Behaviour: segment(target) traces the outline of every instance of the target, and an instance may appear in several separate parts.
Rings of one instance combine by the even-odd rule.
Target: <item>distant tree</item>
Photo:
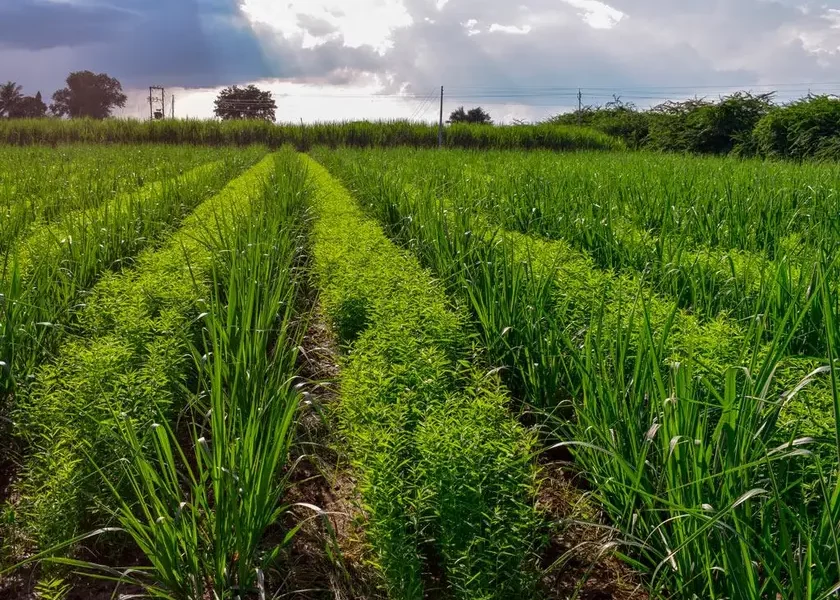
[[[46,116],[47,110],[47,106],[43,101],[40,91],[34,96],[26,96],[22,97],[14,104],[9,112],[9,117],[17,119],[22,118],[41,118]]]
[[[274,121],[277,107],[271,92],[261,90],[252,84],[245,87],[233,86],[223,89],[216,98],[214,111],[215,115],[223,120],[244,119],[250,119]]]
[[[447,122],[450,123],[488,124],[492,124],[492,120],[489,114],[480,107],[475,107],[466,112],[463,106],[461,106],[450,114],[450,116]]]
[[[97,119],[103,119],[111,116],[112,110],[117,107],[123,108],[128,98],[122,92],[122,87],[119,81],[103,73],[95,74],[90,71],[80,71],[71,73],[66,80],[67,86],[53,94],[50,111],[57,116],[67,116],[71,118],[87,117]]]
[[[6,84],[0,85],[0,117],[8,117],[13,108],[22,98],[22,87],[14,82],[8,81]]]

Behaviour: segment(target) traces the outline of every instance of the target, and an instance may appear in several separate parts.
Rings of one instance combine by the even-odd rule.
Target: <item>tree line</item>
[[[95,74],[89,70],[70,73],[65,82],[65,87],[58,90],[52,95],[52,100],[48,107],[39,91],[33,96],[23,95],[23,88],[15,82],[10,81],[0,86],[0,118],[42,118],[50,114],[57,117],[84,118],[102,119],[111,116],[113,109],[125,107],[127,99],[118,80],[103,73]]]
[[[645,111],[618,98],[602,106],[589,106],[577,111],[555,116],[548,122],[569,125],[582,124],[621,139],[631,148],[719,155],[731,154],[744,157],[840,159],[840,97],[824,95],[810,95],[786,104],[775,103],[775,93],[754,94],[742,91],[713,100],[697,98],[676,102],[668,101]]]

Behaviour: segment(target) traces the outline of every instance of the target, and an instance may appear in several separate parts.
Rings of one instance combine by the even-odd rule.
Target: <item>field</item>
[[[240,144],[223,148],[116,144],[0,147],[1,251],[4,257],[0,335],[0,597],[80,598],[138,594],[172,599],[239,598],[641,598],[823,599],[840,590],[840,394],[834,362],[840,348],[838,270],[840,167],[652,154],[581,146],[574,152],[503,150],[314,147],[308,153]]]

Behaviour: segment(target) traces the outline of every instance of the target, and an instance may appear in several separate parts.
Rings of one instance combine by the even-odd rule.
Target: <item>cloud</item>
[[[341,88],[378,82],[381,93],[396,95],[406,91],[423,99],[444,84],[448,104],[487,105],[492,111],[538,115],[575,105],[578,86],[584,89],[584,103],[603,103],[616,94],[644,106],[669,98],[724,93],[731,89],[797,83],[788,90],[840,91],[817,83],[836,81],[840,62],[840,11],[821,0],[601,0],[281,0],[0,0],[0,79],[17,79],[28,91],[57,89],[70,70],[91,69],[119,77],[126,87],[142,88],[151,84],[202,89],[254,81],[281,81]],[[408,115],[420,105],[408,102]]]
[[[305,14],[297,14],[297,20],[299,28],[314,37],[319,38],[333,35],[338,32],[338,27],[333,23],[327,19]]]
[[[610,29],[620,22],[626,15],[620,11],[602,2],[595,0],[562,0],[571,6],[580,9],[579,15],[583,21],[591,27],[598,29]]]
[[[501,25],[497,23],[492,23],[488,30],[491,33],[498,32],[515,35],[526,35],[532,30],[530,25],[517,26],[513,25]]]
[[[122,32],[124,24],[130,19],[131,14],[120,8],[109,6],[95,6],[43,0],[17,0],[10,4],[0,5],[0,48],[12,49],[39,50],[61,47],[71,47],[77,45],[111,41]]]

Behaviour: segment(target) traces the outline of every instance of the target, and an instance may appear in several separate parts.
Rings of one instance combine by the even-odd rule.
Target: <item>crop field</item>
[[[0,303],[0,598],[154,597],[181,600],[252,598],[536,599],[601,598],[825,599],[840,590],[840,399],[835,362],[840,346],[837,246],[840,239],[840,167],[596,150],[572,152],[314,148],[306,155],[290,148],[129,145],[0,147],[0,251],[3,255]]]

